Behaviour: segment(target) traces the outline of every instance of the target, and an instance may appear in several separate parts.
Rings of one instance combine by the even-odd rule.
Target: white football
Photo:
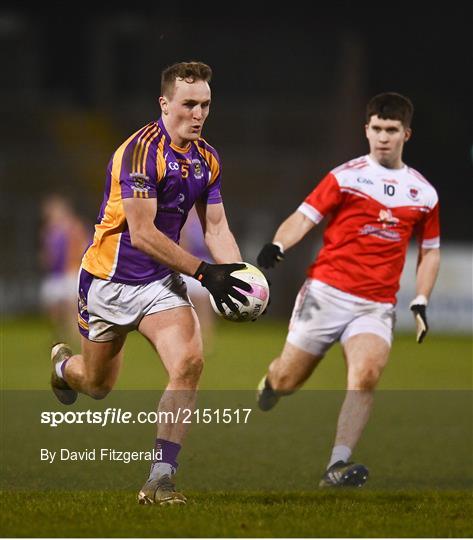
[[[234,271],[231,275],[251,285],[251,291],[245,291],[237,287],[235,288],[247,298],[247,306],[232,297],[231,298],[238,308],[238,313],[232,312],[225,303],[223,306],[225,313],[221,313],[218,309],[212,295],[209,296],[212,307],[217,314],[227,320],[235,322],[241,322],[254,321],[263,313],[267,306],[269,301],[269,285],[263,273],[257,267],[245,262],[246,268],[241,270]]]

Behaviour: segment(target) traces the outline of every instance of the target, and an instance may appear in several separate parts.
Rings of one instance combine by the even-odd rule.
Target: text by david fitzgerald
[[[122,462],[127,464],[136,461],[150,461],[157,462],[162,461],[162,449],[146,451],[125,451],[109,448],[87,449],[80,451],[64,448],[54,451],[48,449],[40,448],[40,460],[51,464],[57,461],[115,461]]]

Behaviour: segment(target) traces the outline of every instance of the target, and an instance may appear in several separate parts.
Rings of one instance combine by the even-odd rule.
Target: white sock
[[[328,468],[338,461],[347,462],[352,454],[352,450],[348,447],[343,445],[338,445],[333,448],[331,458],[327,467]]]
[[[70,358],[68,358],[64,360],[56,363],[55,366],[55,370],[57,375],[60,379],[64,380],[62,369],[63,364]]]
[[[150,477],[157,478],[158,478],[164,475],[168,475],[170,476],[175,473],[174,467],[171,464],[162,462],[157,462],[153,464],[153,465],[150,472]]]

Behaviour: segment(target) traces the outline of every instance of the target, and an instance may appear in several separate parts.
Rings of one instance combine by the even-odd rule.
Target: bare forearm
[[[205,242],[210,252],[216,263],[220,264],[237,262],[242,261],[242,257],[240,251],[233,235],[229,229],[225,227],[224,229],[214,233],[207,231],[205,235]]]
[[[279,227],[272,242],[281,244],[284,251],[285,251],[298,243],[315,225],[309,218],[297,210],[287,218]]]
[[[181,273],[193,276],[201,262],[201,260],[186,251],[156,228],[149,230],[145,233],[135,233],[132,238],[133,246],[143,252],[155,259],[159,262]]]
[[[421,250],[417,267],[416,284],[416,294],[425,296],[428,300],[430,296],[436,281],[440,265],[440,253],[439,249],[431,249],[427,250]]]

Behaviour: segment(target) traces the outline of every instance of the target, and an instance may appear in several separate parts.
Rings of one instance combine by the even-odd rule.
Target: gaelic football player
[[[368,420],[373,402],[373,391],[388,361],[394,327],[396,296],[410,238],[416,234],[419,246],[416,286],[416,296],[410,306],[417,321],[417,340],[420,344],[428,331],[426,310],[439,268],[439,210],[437,193],[430,183],[418,172],[403,162],[403,147],[411,136],[412,102],[398,93],[383,93],[372,98],[367,106],[365,131],[369,146],[369,154],[350,161],[332,170],[315,188],[292,215],[281,224],[272,241],[264,246],[258,256],[258,264],[265,268],[272,267],[319,222],[325,218],[329,219],[324,235],[322,248],[308,270],[307,277],[296,300],[285,345],[280,356],[273,360],[259,386],[257,397],[260,409],[270,410],[280,397],[301,387],[336,340],[342,345],[347,367],[347,393],[339,415],[333,451],[319,486],[361,486],[368,478],[368,468],[349,460]]]
[[[160,105],[161,117],[132,134],[114,153],[108,166],[103,200],[95,229],[94,239],[84,256],[79,278],[78,321],[82,339],[82,352],[75,355],[67,344],[61,343],[53,347],[51,355],[53,364],[51,383],[54,393],[62,403],[73,403],[80,392],[101,400],[111,391],[118,377],[127,333],[136,330],[148,340],[159,355],[169,376],[169,381],[157,410],[171,413],[194,407],[197,387],[203,365],[202,343],[198,319],[189,300],[181,273],[192,276],[208,289],[221,309],[223,303],[236,310],[232,297],[245,303],[245,296],[234,287],[249,291],[250,286],[230,275],[232,271],[246,267],[231,261],[242,261],[241,254],[228,225],[220,192],[221,166],[217,152],[200,135],[209,113],[211,100],[211,67],[199,62],[183,62],[171,66],[162,72]],[[176,491],[173,477],[176,471],[178,456],[188,425],[177,420],[158,425],[155,447],[161,459],[152,464],[150,475],[138,495],[141,504],[181,504],[187,502],[185,496]],[[205,235],[205,241],[216,264],[209,264],[179,247],[180,232],[190,210],[196,204]]]

